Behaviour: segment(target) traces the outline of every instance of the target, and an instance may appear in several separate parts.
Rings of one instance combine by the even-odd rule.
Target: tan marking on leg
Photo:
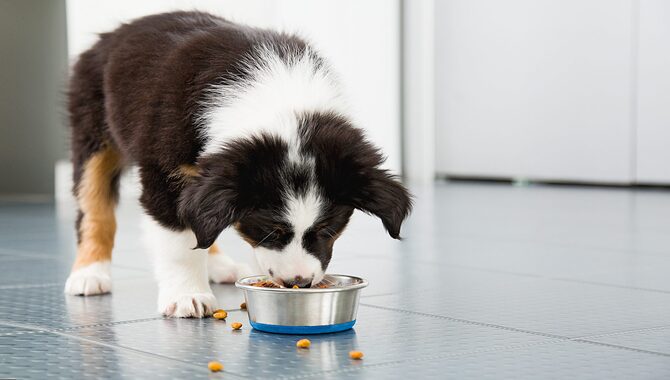
[[[111,260],[111,256],[116,228],[114,210],[116,201],[113,188],[114,177],[118,174],[121,168],[121,158],[119,153],[115,148],[107,147],[95,154],[85,163],[82,177],[78,187],[77,198],[80,209],[83,213],[79,231],[81,237],[73,270],[89,265],[95,262]]]
[[[217,254],[221,252],[217,244],[215,242],[213,245],[209,247],[209,251],[208,249],[209,254]]]

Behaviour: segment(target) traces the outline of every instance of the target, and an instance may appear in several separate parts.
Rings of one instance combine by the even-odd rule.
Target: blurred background
[[[388,155],[386,166],[412,182],[428,183],[445,178],[627,185],[670,185],[670,48],[669,2],[662,0],[439,0],[435,1],[367,0],[310,1],[306,0],[173,0],[158,1],[106,0],[0,0],[0,195],[24,199],[69,196],[70,183],[64,94],[68,70],[79,54],[95,42],[97,33],[112,30],[119,24],[144,15],[179,9],[200,9],[244,23],[296,32],[310,39],[330,61],[342,80],[357,122]]]

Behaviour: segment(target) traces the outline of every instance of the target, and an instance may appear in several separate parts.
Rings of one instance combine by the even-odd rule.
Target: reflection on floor
[[[670,378],[670,192],[557,187],[520,187],[458,183],[413,189],[417,197],[416,211],[403,229],[405,240],[398,242],[386,237],[380,222],[359,212],[337,245],[330,271],[367,277],[371,285],[364,291],[356,327],[348,332],[313,337],[310,350],[295,350],[294,342],[301,337],[267,334],[249,329],[246,314],[238,309],[243,297],[232,285],[213,286],[221,305],[230,311],[229,319],[246,323],[241,333],[232,333],[225,323],[213,320],[178,320],[161,318],[155,311],[156,291],[146,256],[139,245],[139,208],[133,201],[123,201],[118,214],[120,228],[114,260],[114,287],[112,295],[85,298],[64,296],[61,291],[74,253],[73,204],[0,203],[0,378],[120,378],[239,378],[427,378]],[[238,260],[253,261],[249,247],[229,230],[218,240],[223,250]],[[209,360],[220,360],[226,368],[221,374],[210,374],[206,367]],[[346,354],[355,349],[366,353],[363,361],[351,361]]]

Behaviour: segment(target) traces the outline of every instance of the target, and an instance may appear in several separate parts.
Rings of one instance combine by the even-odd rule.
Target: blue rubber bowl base
[[[249,321],[252,327],[257,330],[271,333],[300,335],[309,334],[321,334],[338,332],[347,330],[352,328],[356,322],[356,320],[338,324],[314,326],[291,326],[267,324]]]

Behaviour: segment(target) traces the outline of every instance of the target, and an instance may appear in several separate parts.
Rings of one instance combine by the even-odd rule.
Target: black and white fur
[[[146,17],[106,34],[75,66],[70,92],[74,161],[82,166],[103,147],[117,149],[125,164],[139,165],[143,188],[141,200],[147,215],[143,224],[146,247],[152,252],[159,289],[158,309],[162,314],[180,317],[210,315],[217,305],[208,281],[233,281],[249,271],[221,254],[209,256],[206,252],[224,228],[233,226],[253,247],[260,269],[282,285],[308,287],[320,283],[331,259],[334,242],[343,231],[354,208],[378,216],[391,236],[398,239],[401,224],[412,208],[408,191],[391,175],[380,167],[384,157],[351,122],[335,76],[318,53],[299,37],[239,25],[211,15],[194,12],[179,12]],[[66,285],[66,293],[87,295],[85,283],[110,274],[89,274],[91,266],[75,269],[71,277],[85,279]],[[104,119],[92,124],[85,116],[98,110],[104,111]],[[97,109],[87,108],[92,99],[103,104]],[[107,272],[110,267],[93,264]],[[193,167],[189,174],[182,168]]]

